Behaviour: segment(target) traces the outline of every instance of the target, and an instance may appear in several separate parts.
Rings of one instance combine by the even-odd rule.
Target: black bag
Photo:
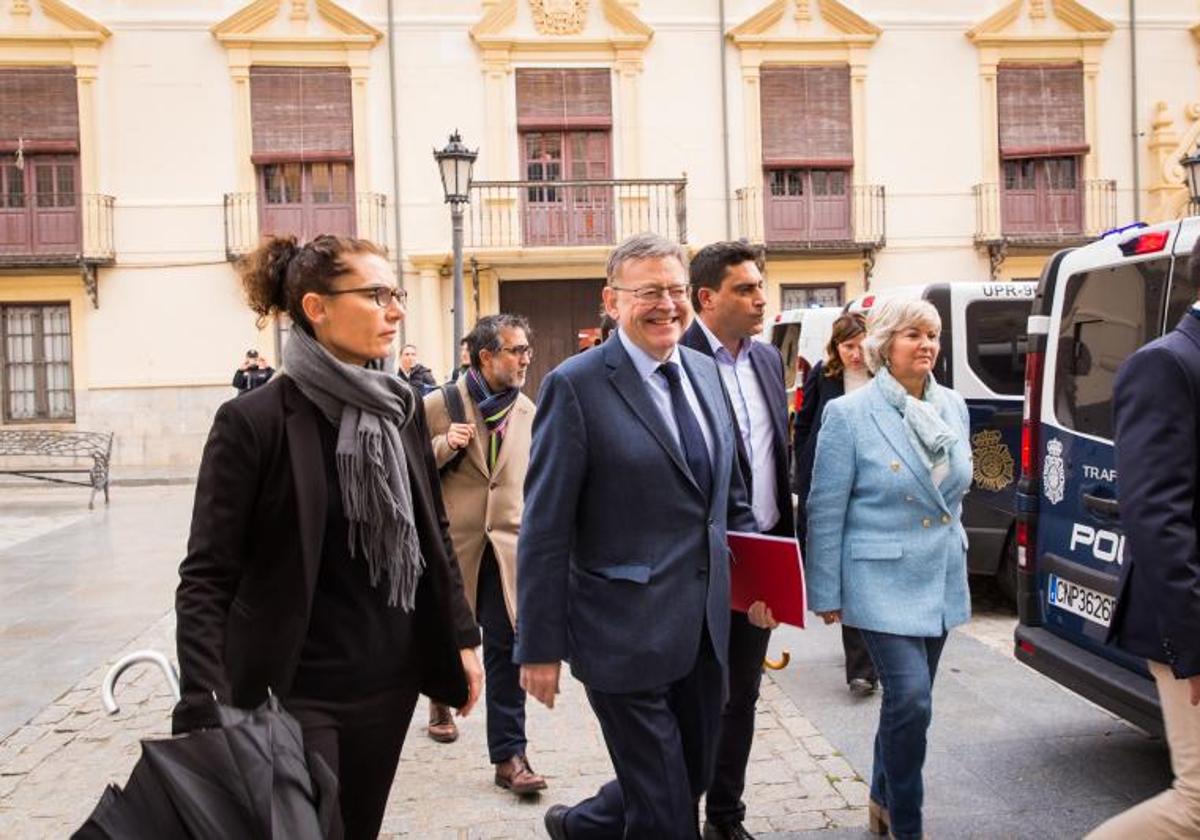
[[[451,382],[440,386],[448,415],[451,423],[463,423],[467,422],[465,407],[462,397],[455,383]],[[444,475],[452,472],[459,467],[466,453],[466,448],[464,447],[456,452],[454,456],[439,469],[439,474]]]

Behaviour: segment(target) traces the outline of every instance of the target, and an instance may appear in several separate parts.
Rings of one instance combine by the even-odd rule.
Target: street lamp
[[[1194,213],[1200,211],[1200,143],[1191,155],[1184,156],[1180,161],[1186,172],[1190,197],[1190,211]]]
[[[453,256],[453,334],[452,359],[457,359],[457,353],[464,335],[463,225],[464,205],[468,203],[474,162],[479,150],[472,151],[467,148],[456,129],[450,136],[447,145],[441,150],[434,150],[433,155],[438,164],[444,192],[444,200],[451,205]]]

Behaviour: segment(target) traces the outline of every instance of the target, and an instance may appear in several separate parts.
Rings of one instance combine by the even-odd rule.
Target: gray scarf
[[[292,329],[283,353],[282,372],[291,377],[301,391],[338,430],[336,461],[344,511],[349,523],[349,550],[352,558],[360,544],[367,562],[372,586],[378,586],[385,568],[389,586],[388,605],[400,605],[405,612],[413,610],[417,585],[424,566],[415,526],[408,468],[400,432],[413,416],[415,395],[411,387],[389,373],[343,363],[333,356],[302,328]]]
[[[887,401],[901,413],[910,441],[927,468],[932,468],[949,460],[951,451],[959,438],[942,417],[936,404],[931,400],[939,387],[931,374],[927,375],[923,400],[916,399],[896,380],[887,367],[883,366],[876,373],[872,381]]]

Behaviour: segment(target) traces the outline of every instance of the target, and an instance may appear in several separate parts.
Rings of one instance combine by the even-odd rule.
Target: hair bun
[[[273,313],[287,310],[286,285],[289,267],[301,248],[295,236],[288,235],[269,238],[240,262],[239,269],[250,308],[259,315],[262,322]]]

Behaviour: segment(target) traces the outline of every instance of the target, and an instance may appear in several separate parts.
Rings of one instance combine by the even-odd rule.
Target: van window
[[[1192,280],[1190,270],[1190,254],[1175,258],[1172,276],[1165,327],[1168,331],[1173,329],[1191,306],[1197,301],[1198,291],[1197,286]]]
[[[1001,395],[1022,396],[1024,389],[1025,356],[1027,351],[1026,326],[1031,307],[1030,301],[987,300],[968,303],[965,312],[968,362],[972,370],[989,389]]]
[[[796,383],[796,361],[799,350],[799,338],[802,324],[798,323],[778,324],[772,331],[771,340],[773,345],[779,350],[784,361],[785,388],[790,390],[795,385],[802,385],[802,383]]]
[[[1113,384],[1119,367],[1132,352],[1160,334],[1165,302],[1168,258],[1152,260],[1080,273],[1068,278],[1065,291],[1054,386],[1056,416],[1065,428],[1111,440],[1113,436]]]

